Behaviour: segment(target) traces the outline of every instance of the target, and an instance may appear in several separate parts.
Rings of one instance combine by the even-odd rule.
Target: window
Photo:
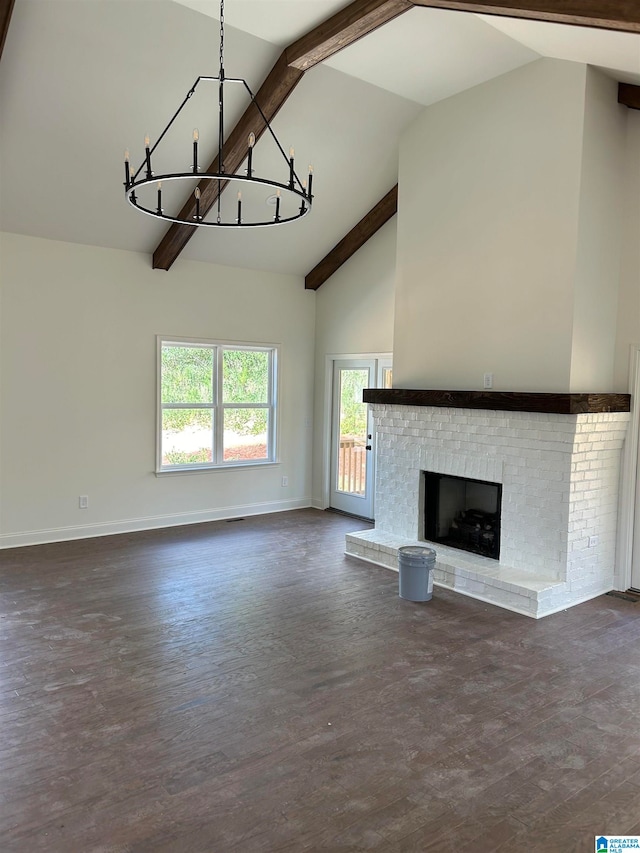
[[[275,461],[276,374],[277,348],[216,343],[209,341],[181,341],[170,339],[159,339],[159,398],[157,471],[182,470],[271,463]]]

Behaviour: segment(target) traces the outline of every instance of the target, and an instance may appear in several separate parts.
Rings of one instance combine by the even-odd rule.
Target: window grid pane
[[[234,408],[224,408],[223,458],[225,462],[237,461],[264,460],[268,459],[269,453],[269,432],[268,428],[269,412],[266,408]]]
[[[163,403],[206,403],[213,404],[214,400],[213,391],[213,371],[214,351],[210,348],[165,345],[162,349],[162,382],[161,394]]]
[[[247,403],[268,403],[269,387],[269,373],[270,353],[266,351],[224,349],[223,354],[223,402],[240,404]]]
[[[173,409],[164,409],[162,417],[162,448],[161,457],[163,466],[168,466],[198,464],[211,464],[213,460],[213,429],[214,413],[212,409]]]

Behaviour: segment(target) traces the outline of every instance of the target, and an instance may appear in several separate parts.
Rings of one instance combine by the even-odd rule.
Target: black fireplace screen
[[[432,472],[424,472],[425,484],[425,539],[495,559],[499,559],[500,547],[500,525],[502,488],[500,484],[445,475]]]

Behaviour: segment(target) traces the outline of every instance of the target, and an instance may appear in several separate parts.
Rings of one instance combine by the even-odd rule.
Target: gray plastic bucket
[[[398,549],[399,581],[399,596],[404,599],[419,602],[429,601],[432,597],[433,581],[433,571],[435,567],[436,553],[433,549],[419,546],[403,546]]]

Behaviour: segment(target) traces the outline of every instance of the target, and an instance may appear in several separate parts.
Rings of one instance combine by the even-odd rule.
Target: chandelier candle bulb
[[[241,222],[241,217],[242,197],[242,193],[238,191],[237,198],[237,221],[239,225]]]
[[[196,202],[196,213],[194,218],[198,221],[202,218],[200,215],[200,201],[201,193],[199,187],[196,187],[194,194]]]
[[[161,199],[162,195],[162,183],[160,180],[157,185],[157,211],[160,216],[162,213],[162,203]]]
[[[289,186],[292,190],[294,186],[294,149],[292,146],[289,151],[289,159],[290,173]]]
[[[313,173],[313,169],[312,165],[309,165],[308,186],[308,196],[310,200],[312,196],[312,187]]]
[[[129,150],[127,149],[124,153],[125,173],[126,187],[128,187],[131,181],[130,170],[130,159]]]
[[[198,148],[199,132],[197,128],[193,130],[193,171],[195,175],[198,171]]]
[[[144,139],[145,145],[145,155],[146,163],[147,179],[150,179],[152,176],[151,168],[150,151],[150,139],[148,135]]]
[[[276,204],[275,217],[275,221],[278,222],[280,218],[280,191],[278,188],[276,195]]]
[[[247,174],[250,179],[252,175],[252,160],[253,148],[255,144],[255,136],[253,132],[249,134],[248,141],[248,153]]]

